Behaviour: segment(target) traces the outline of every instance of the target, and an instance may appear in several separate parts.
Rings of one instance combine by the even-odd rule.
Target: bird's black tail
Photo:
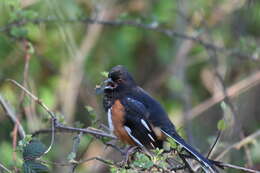
[[[169,134],[164,131],[162,132],[167,136],[171,138],[178,144],[182,147],[194,157],[201,165],[203,170],[207,173],[218,173],[218,171],[215,167],[213,162],[203,156],[191,146],[184,141],[179,135],[175,134]]]

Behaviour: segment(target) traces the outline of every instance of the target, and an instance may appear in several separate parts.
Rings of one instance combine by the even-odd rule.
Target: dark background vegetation
[[[139,84],[161,102],[176,126],[180,134],[203,153],[207,153],[217,135],[218,131],[222,131],[221,136],[213,152],[211,157],[225,162],[260,170],[260,143],[259,139],[260,115],[260,63],[259,59],[260,47],[260,1],[254,0],[147,0],[131,0],[127,1],[117,0],[0,0],[0,94],[13,108],[27,135],[31,134],[38,130],[51,127],[51,122],[46,111],[42,108],[22,91],[6,80],[7,78],[15,80],[37,96],[56,114],[63,123],[75,127],[83,127],[94,126],[99,129],[101,124],[106,124],[106,116],[103,110],[100,97],[95,94],[95,86],[105,78],[101,73],[116,65],[121,64],[128,68]],[[107,159],[120,159],[119,154],[111,148],[107,148],[100,140],[84,134],[80,138],[80,144],[75,156],[71,154],[75,133],[58,133],[50,152],[42,157],[53,172],[70,172],[68,166],[56,166],[53,162],[62,163],[97,156]],[[7,115],[4,109],[0,108],[0,163],[9,169],[19,171],[23,164],[22,156],[17,147],[20,139],[17,128]],[[96,161],[79,164],[75,172],[102,172],[107,171],[103,163]],[[36,137],[48,146],[51,140],[51,134],[41,134]]]

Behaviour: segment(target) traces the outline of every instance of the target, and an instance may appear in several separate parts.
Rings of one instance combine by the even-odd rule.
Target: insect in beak
[[[110,78],[106,79],[108,80],[102,81],[104,82],[100,85],[96,86],[95,91],[96,89],[96,94],[101,94],[105,92],[105,90],[112,90],[116,88],[117,86],[117,84]]]

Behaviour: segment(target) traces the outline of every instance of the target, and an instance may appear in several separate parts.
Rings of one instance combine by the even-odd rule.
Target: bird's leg
[[[193,159],[194,159],[194,155],[193,157],[190,153],[186,152],[186,154],[182,154],[184,153],[182,152],[186,150],[184,148],[180,148],[182,149],[180,150],[179,155],[183,156],[184,158]]]
[[[109,127],[103,124],[100,124],[99,127],[100,128],[109,133],[111,133],[111,131]]]
[[[125,151],[126,152],[124,148],[123,149],[117,146],[116,144],[117,140],[112,140],[104,144],[108,147],[111,147],[117,151],[120,152],[121,155],[125,155]]]
[[[137,151],[138,147],[136,146],[129,146],[129,148],[128,146],[123,154],[122,154],[124,157],[121,163],[122,165],[126,165],[130,159],[131,156]]]
[[[179,153],[178,154],[180,158],[181,158],[184,163],[186,168],[187,168],[190,173],[194,173],[194,172],[190,165],[183,154]]]

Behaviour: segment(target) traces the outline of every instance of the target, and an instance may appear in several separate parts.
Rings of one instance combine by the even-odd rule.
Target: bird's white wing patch
[[[113,108],[108,109],[108,114],[107,112],[108,119],[108,123],[110,131],[113,132],[114,130],[114,126],[112,120],[112,114],[111,110]]]
[[[141,122],[144,127],[149,131],[151,132],[151,130],[148,125],[143,118],[142,120],[141,118]]]
[[[149,138],[153,141],[155,142],[155,139],[150,135],[152,134],[148,134]]]
[[[139,146],[144,147],[142,143],[130,133],[133,132],[131,130],[128,126],[124,126],[124,128],[127,132],[128,134]]]

